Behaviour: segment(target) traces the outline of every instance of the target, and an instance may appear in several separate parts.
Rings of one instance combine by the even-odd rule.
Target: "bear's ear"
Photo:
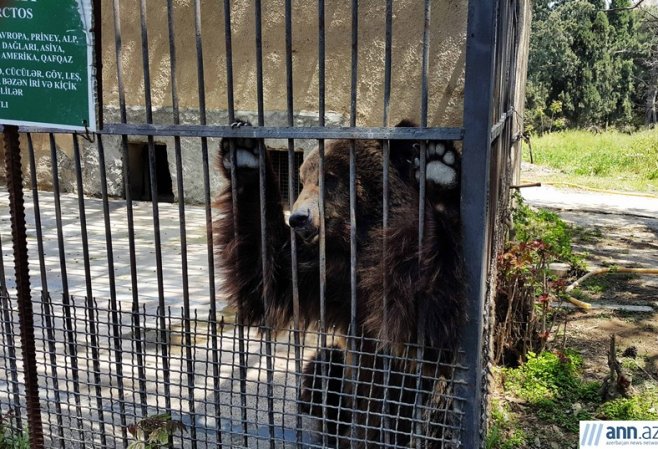
[[[418,142],[411,140],[390,140],[390,161],[392,165],[397,171],[403,181],[411,184],[415,182],[414,175],[414,160],[418,155],[418,149],[414,145]],[[418,125],[410,119],[404,119],[395,126],[398,127],[417,127]]]

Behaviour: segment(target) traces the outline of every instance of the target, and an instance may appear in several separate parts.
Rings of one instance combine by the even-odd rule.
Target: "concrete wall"
[[[429,92],[430,96],[429,121],[432,125],[460,126],[462,113],[465,36],[467,8],[465,0],[434,0],[432,4]],[[420,96],[423,22],[423,0],[398,0],[394,2],[391,120],[420,117]],[[380,0],[360,1],[359,39],[358,125],[382,125],[384,88],[385,2]],[[350,107],[351,4],[349,0],[326,1],[326,110],[347,116]],[[297,113],[318,110],[318,82],[317,1],[293,1],[293,24],[294,108]],[[257,111],[255,34],[253,0],[233,0],[231,11],[236,110]],[[286,111],[286,92],[284,0],[263,0],[263,47],[264,103],[266,111]],[[201,34],[203,41],[207,109],[216,111],[227,110],[223,1],[201,0]],[[198,92],[193,0],[173,0],[178,87],[181,109],[198,109]],[[147,14],[153,103],[156,108],[171,107],[170,59],[166,3],[162,1],[147,1]],[[138,2],[131,0],[120,1],[121,11],[122,64],[128,105],[144,107],[144,85]],[[118,106],[112,2],[105,0],[103,4],[103,45],[104,103],[108,106]]]
[[[462,126],[467,0],[432,0],[429,70],[429,102],[428,121],[430,126]],[[420,119],[423,22],[423,0],[395,0],[393,22],[392,84],[389,118],[391,126],[403,118]],[[360,4],[357,126],[382,126],[384,105],[385,2],[378,0],[362,0]],[[346,126],[349,122],[351,69],[351,2],[347,0],[326,1],[326,105],[328,126]],[[293,1],[293,66],[295,126],[317,125],[318,95],[317,1]],[[263,60],[265,125],[274,126],[286,125],[286,89],[284,0],[263,0]],[[228,123],[223,2],[216,0],[201,0],[201,35],[203,42],[204,70],[208,124],[224,125]],[[231,9],[236,115],[255,121],[257,106],[254,17],[253,2],[249,0],[233,0]],[[176,75],[182,123],[199,124],[199,103],[194,18],[194,0],[173,0],[175,39],[177,62]],[[148,0],[147,19],[154,123],[173,124],[171,71],[166,0]],[[139,3],[133,0],[120,0],[121,66],[129,123],[144,123],[146,119]],[[104,122],[119,123],[119,88],[117,76],[113,0],[102,0],[102,58]],[[203,202],[201,139],[182,139],[182,147],[185,200],[193,202]],[[104,136],[109,195],[123,196],[121,138]],[[75,191],[75,183],[72,138],[66,134],[56,138],[62,191]],[[90,194],[100,194],[97,146],[80,139],[85,191]],[[40,187],[47,189],[52,185],[48,136],[34,135]],[[176,191],[175,147],[173,138],[156,138],[158,143],[166,145],[171,175]],[[221,181],[211,169],[211,189],[216,192]],[[273,148],[285,148],[288,142],[268,140],[267,145]],[[297,141],[298,148],[303,151],[314,145],[314,141]],[[211,159],[217,149],[217,140],[209,139]],[[146,143],[146,137],[130,136],[130,143]],[[24,138],[21,147],[28,148]]]

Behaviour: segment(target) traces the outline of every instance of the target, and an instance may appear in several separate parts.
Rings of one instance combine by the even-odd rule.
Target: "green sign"
[[[96,101],[93,56],[92,15],[91,0],[0,0],[0,123],[17,125],[54,127],[73,130],[96,129]]]

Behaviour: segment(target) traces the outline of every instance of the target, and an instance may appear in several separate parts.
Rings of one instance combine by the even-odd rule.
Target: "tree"
[[[528,121],[535,131],[542,132],[556,127],[556,120],[560,120],[567,126],[584,127],[593,126],[624,125],[632,123],[636,96],[638,71],[635,62],[641,52],[640,37],[636,18],[637,12],[631,8],[630,0],[612,0],[608,6],[604,0],[581,0],[561,1],[539,0],[534,3],[534,15],[530,47],[527,99]],[[557,102],[561,103],[562,117],[556,117],[554,108],[550,107]]]
[[[640,13],[640,22],[639,29],[642,37],[643,47],[642,56],[638,63],[641,70],[638,102],[643,105],[641,112],[643,113],[645,124],[655,127],[658,122],[658,7],[643,9]]]

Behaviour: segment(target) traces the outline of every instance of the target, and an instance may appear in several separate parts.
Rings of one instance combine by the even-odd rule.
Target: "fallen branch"
[[[606,268],[601,268],[593,270],[587,273],[565,288],[565,293],[569,293],[579,286],[585,281],[591,277],[602,274],[626,273],[645,274],[651,274],[658,275],[658,268],[629,268],[610,267]],[[592,308],[591,304],[577,299],[568,295],[567,300],[574,305],[584,310],[588,310]]]
[[[647,274],[653,274],[658,275],[658,268],[629,268],[610,267],[606,268],[601,268],[593,270],[587,273],[578,279],[566,288],[564,292],[568,293],[574,289],[579,286],[585,281],[591,277],[597,275],[603,274],[624,273]]]
[[[571,296],[569,296],[565,299],[568,301],[572,304],[584,310],[588,310],[592,308],[592,304],[577,299]]]

